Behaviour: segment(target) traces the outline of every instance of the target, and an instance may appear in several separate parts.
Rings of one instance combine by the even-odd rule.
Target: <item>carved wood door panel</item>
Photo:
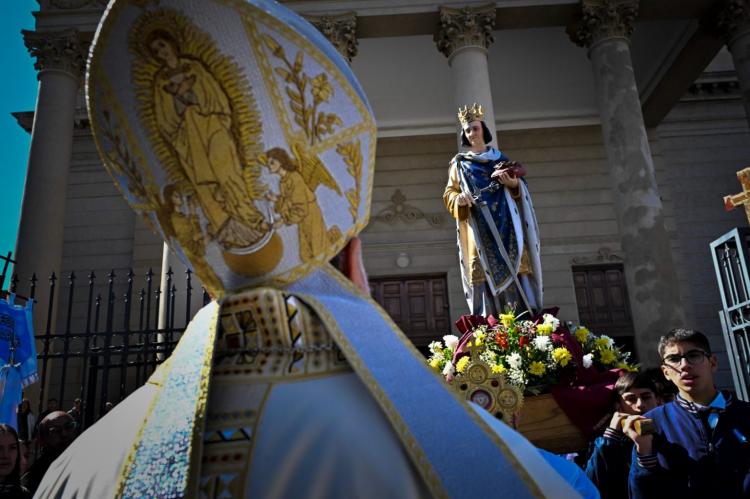
[[[417,347],[425,347],[432,341],[441,337],[450,331],[450,322],[447,289],[447,281],[444,275],[438,276],[402,276],[370,279],[370,287],[373,298],[378,302],[402,330]]]
[[[616,339],[618,344],[632,351],[634,332],[623,268],[621,264],[605,264],[586,266],[573,266],[574,283],[580,323],[596,334],[606,334]]]

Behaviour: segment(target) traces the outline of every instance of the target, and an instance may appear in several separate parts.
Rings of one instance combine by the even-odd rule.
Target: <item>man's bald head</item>
[[[39,433],[42,445],[45,450],[60,453],[68,447],[75,437],[76,423],[71,415],[63,411],[54,411],[46,416],[39,424]]]

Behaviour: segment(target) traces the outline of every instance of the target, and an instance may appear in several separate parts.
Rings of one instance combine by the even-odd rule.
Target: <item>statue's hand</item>
[[[470,194],[463,192],[458,195],[457,202],[458,202],[458,206],[473,206],[474,202],[473,198]]]
[[[508,187],[514,188],[518,187],[519,180],[508,171],[506,170],[496,170],[490,177]]]

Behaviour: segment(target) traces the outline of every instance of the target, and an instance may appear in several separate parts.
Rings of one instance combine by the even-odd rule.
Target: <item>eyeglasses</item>
[[[76,422],[69,422],[64,424],[58,425],[52,425],[47,428],[47,432],[51,435],[60,434],[66,431],[71,431],[75,430],[76,426]]]
[[[696,365],[701,363],[706,358],[710,356],[710,353],[700,350],[691,350],[683,355],[673,354],[668,355],[663,358],[663,363],[671,367],[676,368],[680,366],[682,359],[685,359],[689,365]]]

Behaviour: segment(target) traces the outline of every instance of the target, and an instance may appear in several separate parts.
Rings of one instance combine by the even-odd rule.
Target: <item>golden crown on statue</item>
[[[462,126],[466,126],[469,123],[476,121],[482,121],[484,116],[483,110],[481,105],[479,105],[475,102],[470,109],[467,105],[462,108],[459,107],[458,112],[458,117],[460,122]]]

